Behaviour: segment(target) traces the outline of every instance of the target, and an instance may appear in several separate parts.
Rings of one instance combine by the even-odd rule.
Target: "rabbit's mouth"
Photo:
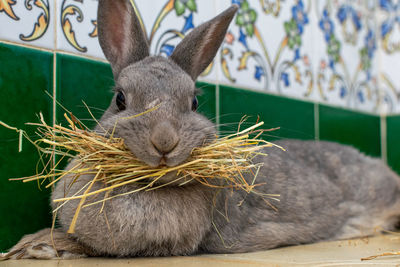
[[[132,153],[137,158],[144,163],[153,168],[164,167],[162,166],[169,167],[174,167],[179,165],[187,161],[190,156],[191,149],[184,149],[180,148],[170,152],[171,153],[162,153],[150,145],[140,146],[136,143],[131,142],[127,139],[125,143],[128,148]]]
[[[170,153],[164,154],[159,153],[151,148],[150,151],[146,151],[143,153],[139,153],[142,151],[138,151],[132,152],[138,159],[152,168],[169,168],[177,166],[186,162],[190,159],[190,150],[183,150],[179,149]],[[180,174],[176,171],[171,171],[162,176],[151,179],[153,182],[155,178],[157,180],[155,184],[160,184],[164,185],[167,184],[170,186],[177,186],[181,184],[191,184],[192,177],[186,176]]]

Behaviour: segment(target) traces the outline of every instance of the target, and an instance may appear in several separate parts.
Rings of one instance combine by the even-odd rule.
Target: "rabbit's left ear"
[[[204,71],[214,58],[220,46],[223,41],[230,23],[238,9],[238,5],[233,5],[215,18],[201,25],[188,34],[176,48],[170,58],[175,62],[195,80]]]
[[[141,60],[148,56],[149,56],[149,48],[146,36],[142,29],[139,19],[134,10],[130,1],[128,0],[99,0],[98,13],[98,28],[99,40],[101,47],[113,70],[114,78],[117,78],[122,69],[133,63]]]

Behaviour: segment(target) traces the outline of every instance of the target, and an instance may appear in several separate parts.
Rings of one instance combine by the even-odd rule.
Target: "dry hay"
[[[117,122],[111,132],[103,131],[107,134],[100,134],[89,129],[71,113],[63,115],[69,123],[68,127],[57,125],[51,126],[46,123],[42,115],[39,116],[40,123],[26,123],[36,127],[37,140],[31,139],[25,131],[10,126],[0,121],[1,125],[18,132],[20,136],[19,149],[22,150],[22,137],[24,137],[38,149],[43,170],[35,175],[11,180],[20,180],[24,182],[37,181],[41,184],[47,181],[46,188],[67,177],[71,178],[72,183],[77,181],[81,175],[91,174],[94,178],[72,196],[53,200],[60,203],[56,210],[69,201],[75,199],[80,199],[79,203],[69,229],[69,233],[73,233],[78,216],[81,208],[100,203],[122,195],[130,194],[145,190],[154,190],[172,183],[182,186],[192,181],[196,181],[206,186],[217,188],[232,188],[232,190],[243,190],[249,193],[256,193],[263,197],[275,198],[279,195],[262,194],[253,189],[257,186],[256,180],[258,172],[262,164],[253,164],[252,159],[258,155],[266,155],[262,149],[276,145],[261,139],[260,135],[269,130],[258,130],[264,122],[258,122],[247,129],[241,130],[240,127],[247,118],[242,119],[237,132],[223,137],[216,137],[215,141],[204,146],[195,148],[186,162],[174,167],[162,166],[153,168],[140,161],[126,148],[123,139],[114,136],[114,132]],[[110,192],[116,188],[133,183],[140,185],[134,190],[126,193],[110,196]],[[57,168],[64,158],[74,158],[77,165],[67,170]],[[165,183],[156,183],[165,175],[171,172],[177,172],[176,180]],[[104,199],[94,202],[86,203],[87,197],[98,194],[106,191]],[[96,182],[102,182],[105,186],[100,189],[91,191],[91,187]],[[160,106],[157,106],[138,115],[122,119],[132,119],[154,110]],[[252,175],[252,181],[248,182],[244,177],[245,172]],[[54,162],[55,155],[59,159]]]

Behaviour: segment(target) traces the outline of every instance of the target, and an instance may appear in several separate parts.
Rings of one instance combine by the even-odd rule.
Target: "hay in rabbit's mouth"
[[[257,185],[256,180],[258,172],[262,164],[253,164],[252,159],[258,155],[266,155],[262,149],[276,145],[261,139],[261,134],[269,130],[258,130],[264,123],[259,122],[248,128],[241,131],[240,126],[245,119],[241,121],[237,132],[223,137],[217,137],[213,142],[194,149],[187,161],[177,166],[170,167],[166,166],[151,167],[137,159],[125,145],[123,139],[114,136],[114,131],[105,135],[101,135],[89,129],[70,113],[64,115],[69,124],[68,128],[58,125],[51,126],[46,123],[40,113],[40,123],[26,123],[36,127],[37,140],[32,140],[25,131],[10,126],[0,121],[1,125],[20,133],[20,150],[23,136],[27,139],[38,149],[40,157],[39,161],[43,166],[43,171],[30,177],[16,178],[9,180],[22,180],[23,182],[38,181],[42,184],[47,181],[46,189],[59,181],[68,177],[67,183],[74,183],[83,175],[92,175],[93,179],[86,184],[72,196],[57,199],[53,201],[60,203],[54,213],[67,202],[73,200],[80,200],[68,232],[73,233],[80,210],[85,207],[96,204],[102,203],[113,198],[142,191],[156,190],[161,187],[170,185],[183,186],[191,181],[215,188],[229,188],[258,194],[262,197],[276,198],[280,195],[263,194],[254,189]],[[110,195],[113,189],[129,184],[136,184],[132,191],[121,194]],[[58,167],[64,158],[74,158],[75,164],[72,168],[64,170]],[[177,172],[176,179],[163,183],[157,183],[162,177],[171,172]],[[105,192],[105,196],[101,201],[89,202],[86,198]],[[92,185],[96,182],[103,182],[103,188],[91,191]],[[253,179],[249,182],[243,177],[245,173],[250,174]],[[136,116],[140,116],[158,107],[154,108]],[[54,156],[59,159],[54,163]]]

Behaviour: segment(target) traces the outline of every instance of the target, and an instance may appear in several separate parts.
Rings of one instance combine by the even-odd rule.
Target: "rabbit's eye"
[[[122,92],[118,92],[117,96],[116,97],[116,104],[119,110],[121,111],[126,109],[125,98],[124,94]]]
[[[193,99],[192,104],[192,111],[196,111],[198,107],[198,101],[196,95]]]

